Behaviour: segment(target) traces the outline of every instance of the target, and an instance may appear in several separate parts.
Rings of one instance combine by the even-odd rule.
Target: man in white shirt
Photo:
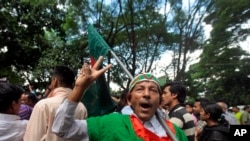
[[[0,141],[22,141],[28,120],[20,120],[20,118],[18,115],[21,104],[21,96],[24,92],[24,90],[20,87],[10,83],[6,82],[0,82]]]

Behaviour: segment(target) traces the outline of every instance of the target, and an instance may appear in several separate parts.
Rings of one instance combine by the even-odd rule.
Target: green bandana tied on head
[[[161,88],[158,80],[155,76],[149,73],[143,73],[141,74],[140,74],[135,77],[134,77],[129,86],[129,92],[131,92],[131,91],[137,83],[144,81],[149,81],[153,82],[158,86],[159,92],[161,92]]]

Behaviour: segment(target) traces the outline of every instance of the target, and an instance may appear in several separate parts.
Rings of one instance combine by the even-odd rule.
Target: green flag
[[[85,93],[81,101],[83,102],[86,107],[88,111],[88,117],[104,115],[114,111],[115,108],[117,107],[111,98],[109,88],[106,81],[105,76],[104,74],[96,80],[96,82],[91,85]],[[91,63],[92,67],[94,63],[102,54],[102,56],[106,56],[106,55],[110,49],[106,42],[103,39],[91,24],[88,29],[88,41],[91,58]]]
[[[92,55],[96,61],[99,57],[100,56],[106,56],[109,51],[110,50],[111,50],[109,46],[101,36],[96,30],[93,26],[94,25],[90,25],[88,28],[88,40],[90,55]]]

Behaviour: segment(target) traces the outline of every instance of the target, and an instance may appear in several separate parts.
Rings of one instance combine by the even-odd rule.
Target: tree
[[[173,37],[174,42],[171,46],[171,49],[173,52],[172,66],[174,74],[174,79],[180,81],[185,81],[186,77],[185,73],[187,69],[187,65],[191,62],[192,53],[197,50],[202,49],[203,45],[204,37],[204,29],[202,24],[205,16],[209,10],[210,8],[209,3],[210,5],[210,1],[204,0],[195,0],[197,1],[189,2],[191,1],[186,1],[187,4],[180,3],[175,6],[171,12],[171,14],[173,17],[169,24],[170,25],[169,30],[172,31],[175,36]]]
[[[215,43],[220,43],[221,46],[225,46],[229,45],[233,43],[237,43],[240,41],[244,41],[249,35],[250,31],[250,27],[248,26],[244,26],[249,23],[250,11],[249,9],[250,5],[250,1],[246,0],[215,0],[210,4],[213,4],[213,8],[209,12],[210,14],[206,17],[205,21],[207,24],[211,24],[213,26],[213,30],[211,33],[212,40],[211,41]]]
[[[245,51],[239,46],[239,42],[249,36],[248,29],[243,26],[248,20],[250,15],[249,6],[250,2],[246,0],[244,1],[230,1],[221,0],[217,1],[211,1],[212,10],[205,20],[208,23],[212,24],[213,28],[211,34],[211,38],[207,42],[202,53],[200,58],[200,62],[190,67],[190,71],[189,72],[192,79],[193,85],[192,90],[198,92],[203,92],[206,97],[217,100],[223,98],[230,102],[230,104],[246,104],[250,102],[247,96],[250,90],[248,84],[250,80],[249,76],[250,70],[246,69],[249,64],[249,54]]]
[[[11,82],[20,83],[24,82],[24,80],[31,81],[30,76],[26,75],[32,73],[33,70],[42,54],[42,51],[49,48],[48,43],[44,38],[44,27],[48,28],[52,28],[63,36],[63,33],[60,27],[63,18],[61,14],[59,8],[58,10],[54,4],[36,6],[32,6],[30,3],[24,2],[20,0],[16,1],[10,1],[2,0],[0,3],[1,10],[0,13],[1,24],[0,25],[0,41],[1,39],[0,47],[2,51],[0,55],[1,71],[1,75],[8,75]],[[14,73],[16,75],[10,75]]]
[[[118,1],[113,2],[109,5],[105,5],[104,3],[95,3],[96,8],[94,12],[98,15],[97,19],[93,20],[95,26],[106,41],[126,67],[132,75],[142,72],[146,72],[151,71],[153,62],[158,59],[160,54],[167,48],[166,44],[168,44],[168,34],[166,30],[166,24],[163,16],[158,12],[161,4],[159,1],[133,1],[129,0],[127,1]],[[112,62],[113,67],[109,75],[110,80],[114,81],[118,84],[123,88],[127,87],[129,81],[129,77],[125,74],[121,68],[114,59],[110,56],[107,62]]]

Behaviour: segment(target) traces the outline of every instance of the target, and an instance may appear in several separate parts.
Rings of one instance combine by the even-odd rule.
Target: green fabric
[[[153,83],[157,84],[157,85],[160,90],[160,85],[158,79],[153,75],[149,73],[143,73],[141,74],[140,74],[133,78],[129,86],[129,91],[131,91],[135,85],[139,82],[146,81],[144,80],[155,82]]]
[[[105,78],[105,75],[101,75],[87,90],[81,100],[82,104],[83,102],[86,107],[88,112],[88,117],[104,115],[114,111],[116,105],[112,100],[110,94],[109,88]],[[92,25],[91,24],[88,28],[88,38],[90,53],[90,55],[94,57],[95,60],[97,60],[101,54],[102,55],[105,56],[109,50],[109,47]]]
[[[100,56],[106,56],[109,51],[111,50],[109,46],[101,36],[96,30],[93,26],[94,25],[89,25],[88,30],[88,44],[90,53],[95,59],[96,61],[99,57]]]
[[[178,140],[179,141],[188,141],[188,139],[186,135],[185,134],[182,129],[180,129],[177,125],[173,124],[174,125],[175,133],[176,131],[176,136]]]
[[[88,88],[81,100],[82,104],[83,102],[86,107],[88,112],[88,117],[98,116],[107,114],[113,112],[116,106],[116,104],[112,101],[108,87],[107,83],[106,82],[105,77],[106,76],[102,75]]]
[[[127,115],[122,115],[118,113],[114,113],[100,117],[92,117],[87,119],[88,130],[89,140],[92,141],[138,141],[142,141],[142,139],[136,136],[136,135],[133,129],[132,125],[130,121],[130,117]]]
[[[117,113],[114,113],[100,117],[92,117],[87,119],[87,124],[89,139],[91,141],[142,141],[142,139],[138,137],[137,136],[134,131],[129,115],[122,115]],[[173,123],[176,134],[178,141],[188,141],[187,137],[186,136],[182,130],[174,124]]]

